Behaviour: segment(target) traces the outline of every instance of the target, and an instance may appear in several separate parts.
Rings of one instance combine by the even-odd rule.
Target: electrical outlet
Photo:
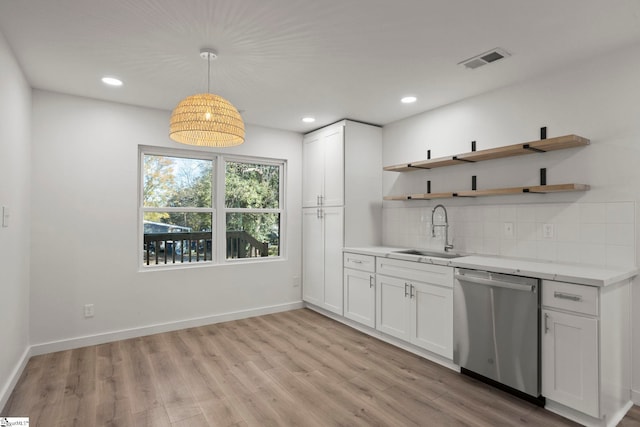
[[[552,239],[554,236],[554,224],[543,224],[543,229],[542,227],[543,234],[543,238],[548,239]]]
[[[94,317],[94,304],[85,304],[84,307],[84,316],[85,318],[89,318]]]
[[[295,288],[300,286],[300,276],[293,276],[293,287]]]
[[[514,224],[511,222],[505,222],[504,225],[504,236],[510,238],[512,238],[514,235]]]

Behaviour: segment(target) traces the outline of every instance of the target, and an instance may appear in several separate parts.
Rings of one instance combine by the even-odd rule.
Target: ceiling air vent
[[[462,65],[469,69],[474,69],[499,60],[511,56],[508,52],[501,48],[496,48],[491,50],[463,61],[457,65]]]

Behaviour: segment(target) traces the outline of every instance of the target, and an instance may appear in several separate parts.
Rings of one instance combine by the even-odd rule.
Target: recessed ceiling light
[[[406,96],[401,99],[401,102],[406,104],[411,103],[413,103],[417,101],[417,98],[414,96]]]
[[[112,77],[104,77],[101,79],[103,83],[104,83],[111,86],[122,86],[123,84],[123,82],[119,79]]]
[[[315,122],[315,118],[313,117],[306,117],[302,118],[302,120],[304,123],[311,123]]]

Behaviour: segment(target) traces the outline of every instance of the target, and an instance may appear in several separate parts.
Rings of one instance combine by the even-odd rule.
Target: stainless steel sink
[[[432,257],[450,259],[459,257],[463,256],[458,254],[445,252],[440,252],[424,250],[410,249],[405,250],[393,251],[394,253],[403,254]]]

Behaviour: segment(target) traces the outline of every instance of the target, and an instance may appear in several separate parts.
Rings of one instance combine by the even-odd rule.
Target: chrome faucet
[[[449,226],[448,221],[447,212],[445,206],[441,204],[437,204],[432,211],[432,216],[431,221],[432,227],[432,237],[435,237],[435,227],[445,227],[445,242],[444,251],[446,252],[454,248],[453,244],[449,244],[448,231]],[[435,224],[434,219],[435,212],[438,208],[442,208],[444,212],[444,224]]]

